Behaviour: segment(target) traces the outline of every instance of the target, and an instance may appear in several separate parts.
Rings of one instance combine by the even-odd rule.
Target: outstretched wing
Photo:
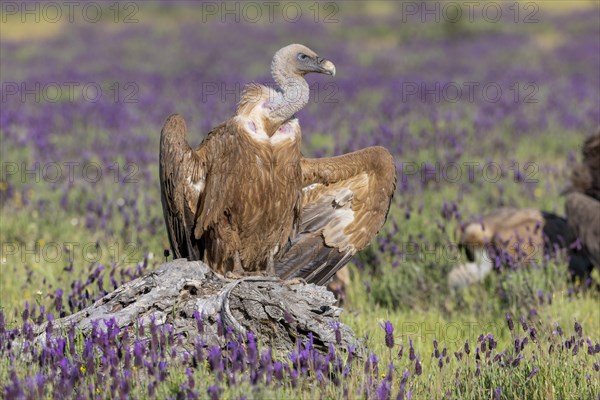
[[[585,253],[596,267],[600,267],[600,201],[583,193],[575,192],[570,194],[566,198],[566,211],[568,223],[575,233],[581,242]]]
[[[200,196],[204,190],[209,160],[207,155],[206,146],[201,146],[195,152],[188,144],[186,138],[187,128],[184,120],[180,115],[174,114],[167,119],[161,133],[160,150],[160,172],[161,198],[170,244],[175,258],[187,258],[191,260],[199,260],[201,256],[199,244],[194,237],[193,232]]]
[[[396,182],[395,166],[393,158],[387,150],[381,147],[372,147],[338,157],[318,159],[303,159],[302,170],[304,187],[302,216],[298,234],[291,240],[289,248],[282,258],[276,263],[275,270],[282,279],[303,278],[308,282],[323,285],[342,267],[346,264],[357,251],[367,246],[386,220]]]

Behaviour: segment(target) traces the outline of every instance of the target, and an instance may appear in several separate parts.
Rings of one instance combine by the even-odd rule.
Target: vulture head
[[[317,55],[314,51],[303,45],[299,44],[291,44],[277,51],[273,59],[272,66],[273,75],[280,86],[284,83],[277,80],[277,76],[291,77],[295,75],[302,77],[309,73],[321,73],[335,76],[336,69],[334,64],[330,61]]]
[[[310,90],[304,76],[309,73],[321,73],[335,76],[336,68],[332,62],[319,56],[313,51],[307,47],[299,44],[291,44],[277,51],[273,59],[271,66],[272,75],[278,86],[276,94],[267,101],[268,118],[276,130],[278,125],[290,119],[308,103]]]

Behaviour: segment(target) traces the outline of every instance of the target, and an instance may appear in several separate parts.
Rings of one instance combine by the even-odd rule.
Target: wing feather
[[[304,187],[302,216],[298,234],[290,243],[290,248],[276,266],[276,270],[283,279],[301,277],[311,283],[323,285],[341,268],[346,264],[357,251],[367,246],[385,222],[395,187],[396,180],[395,167],[392,156],[383,147],[372,147],[360,151],[336,157],[319,159],[304,159],[302,163],[303,181]]]
[[[196,150],[191,149],[186,139],[187,131],[185,120],[179,114],[173,114],[167,119],[161,133],[159,169],[161,189],[161,200],[171,248],[176,258],[187,258],[191,260],[200,260],[203,256],[205,243],[201,239],[205,227],[212,222],[213,214],[207,211],[218,209],[219,196],[208,196],[207,192],[213,190],[210,171],[222,155],[224,123],[220,125],[211,131]]]
[[[200,255],[191,235],[199,198],[204,189],[204,183],[206,176],[206,166],[207,162],[206,153],[202,151],[194,152],[186,141],[187,128],[184,120],[180,115],[174,114],[167,119],[161,132],[159,169],[161,190],[161,200],[171,248],[175,258],[181,258],[198,259]]]

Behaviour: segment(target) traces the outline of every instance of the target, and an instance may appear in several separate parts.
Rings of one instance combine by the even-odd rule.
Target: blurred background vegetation
[[[90,24],[77,9],[73,23],[63,17],[57,22],[22,20],[22,15],[3,9],[0,40],[3,93],[0,132],[3,173],[0,185],[0,211],[3,252],[0,267],[0,307],[16,320],[25,302],[44,304],[50,310],[60,288],[68,312],[82,308],[117,285],[156,268],[169,245],[163,223],[158,182],[158,138],[163,121],[172,112],[180,113],[188,120],[190,142],[196,146],[211,127],[228,118],[235,108],[236,96],[221,92],[252,81],[270,83],[269,66],[273,52],[284,45],[300,41],[336,63],[337,78],[308,77],[318,98],[300,113],[305,155],[318,156],[337,154],[372,145],[383,145],[391,150],[397,161],[399,181],[388,223],[370,248],[358,255],[351,267],[351,284],[344,321],[377,347],[383,334],[376,323],[383,319],[401,324],[491,323],[503,345],[511,341],[503,320],[506,311],[519,315],[536,315],[543,323],[571,326],[575,318],[597,337],[600,333],[600,311],[597,292],[586,292],[568,281],[565,259],[540,261],[539,265],[491,274],[483,283],[454,293],[446,285],[446,274],[457,263],[456,254],[448,258],[446,245],[456,243],[459,226],[499,206],[534,207],[564,215],[561,193],[584,138],[600,125],[599,28],[598,1],[572,1],[498,2],[504,14],[496,23],[483,18],[479,7],[472,22],[464,5],[459,23],[450,21],[454,16],[421,22],[421,14],[407,15],[414,2],[371,2],[301,3],[303,18],[291,24],[276,13],[274,24],[263,18],[254,23],[209,14],[196,2],[120,2],[118,18],[107,2],[99,22]],[[435,85],[495,82],[505,91],[499,103],[477,96],[475,100],[440,101],[418,94],[407,97],[406,84]],[[482,167],[477,167],[474,182],[465,177],[453,183],[439,173],[445,164],[496,163],[502,167],[500,180],[484,180]],[[8,94],[8,83],[33,87],[57,82],[62,89],[59,101],[36,100],[30,95]],[[64,89],[64,82],[97,83],[105,90],[99,101],[89,102],[78,88],[71,97]],[[535,84],[535,102],[514,101],[514,85]],[[61,163],[64,176],[56,181],[43,175],[45,165]],[[97,181],[81,174],[80,167],[89,164],[99,167],[104,175]],[[431,338],[411,328],[425,355],[430,349]],[[65,162],[77,162],[75,179],[67,179]],[[33,168],[40,162],[38,178],[22,174],[25,167]],[[218,83],[220,92],[207,96],[205,83]],[[449,2],[417,2],[424,5],[445,7]],[[426,169],[434,168],[434,178],[427,178]],[[17,168],[17,174],[8,173],[8,164]],[[416,167],[416,173],[407,174],[407,166]],[[396,331],[406,342],[407,331]],[[406,250],[416,243],[420,251]],[[443,331],[434,333],[443,341]]]

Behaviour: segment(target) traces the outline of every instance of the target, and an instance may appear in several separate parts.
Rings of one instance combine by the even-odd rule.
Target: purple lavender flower
[[[580,323],[576,321],[575,321],[574,325],[574,329],[580,339],[582,336],[582,327]]]
[[[219,347],[214,345],[210,347],[207,358],[209,363],[209,365],[212,371],[223,371],[222,355],[221,351]]]
[[[521,316],[520,319],[520,321],[522,325],[523,331],[526,332],[528,331],[528,326],[524,317],[525,316]]]
[[[27,301],[25,304],[25,308],[23,312],[22,313],[22,322],[24,323],[28,320],[29,316],[29,305]]]
[[[408,371],[406,370],[404,370],[403,375],[403,377],[400,383],[400,389],[398,394],[396,400],[404,400],[405,396],[405,388],[409,375],[410,375]]]
[[[537,293],[539,303],[542,305],[544,304],[544,294],[542,290],[538,290]]]
[[[348,366],[351,365],[354,359],[355,355],[355,345],[348,345],[347,348],[348,357],[346,361],[346,365]]]
[[[389,381],[387,380],[382,380],[376,392],[377,394],[377,398],[380,400],[389,400],[391,397],[391,385]]]
[[[195,310],[193,316],[195,318],[197,326],[198,333],[202,333],[204,332],[204,328],[203,317],[204,317],[203,312],[201,313],[198,312],[198,310]]]
[[[556,329],[553,331],[553,335],[556,334],[560,336],[564,335],[563,334],[563,331],[559,325],[558,326],[558,322],[555,322],[554,324]]]
[[[336,342],[338,345],[342,343],[342,337],[340,327],[341,329],[341,325],[339,320],[334,320],[336,321],[330,321],[329,323],[331,328],[334,330]]]
[[[586,340],[588,346],[587,349],[587,354],[589,355],[593,355],[595,354],[594,347],[590,339],[588,337]]]
[[[462,351],[458,352],[454,352],[454,354],[457,360],[460,361],[462,360]]]
[[[529,380],[533,378],[539,371],[539,370],[536,366],[530,373],[527,378]]]
[[[415,373],[418,377],[419,376],[422,374],[422,366],[420,362],[419,357],[417,357],[415,361]]]
[[[393,333],[394,329],[392,324],[390,321],[386,321],[385,324],[380,324],[380,326],[384,329],[385,333],[385,340],[386,346],[391,350],[394,346],[394,340]]]
[[[515,368],[519,365],[521,360],[523,359],[523,355],[521,354],[519,354],[517,358],[515,358],[512,362],[512,367]]]
[[[528,337],[525,337],[521,342],[520,347],[520,351],[523,351],[524,347],[528,344]]]
[[[371,353],[369,357],[369,360],[372,372],[373,372],[373,375],[377,376],[379,373],[378,366],[378,362],[379,360],[376,354],[375,353]]]
[[[212,385],[207,388],[207,392],[211,400],[219,400],[222,389],[217,385]]]

